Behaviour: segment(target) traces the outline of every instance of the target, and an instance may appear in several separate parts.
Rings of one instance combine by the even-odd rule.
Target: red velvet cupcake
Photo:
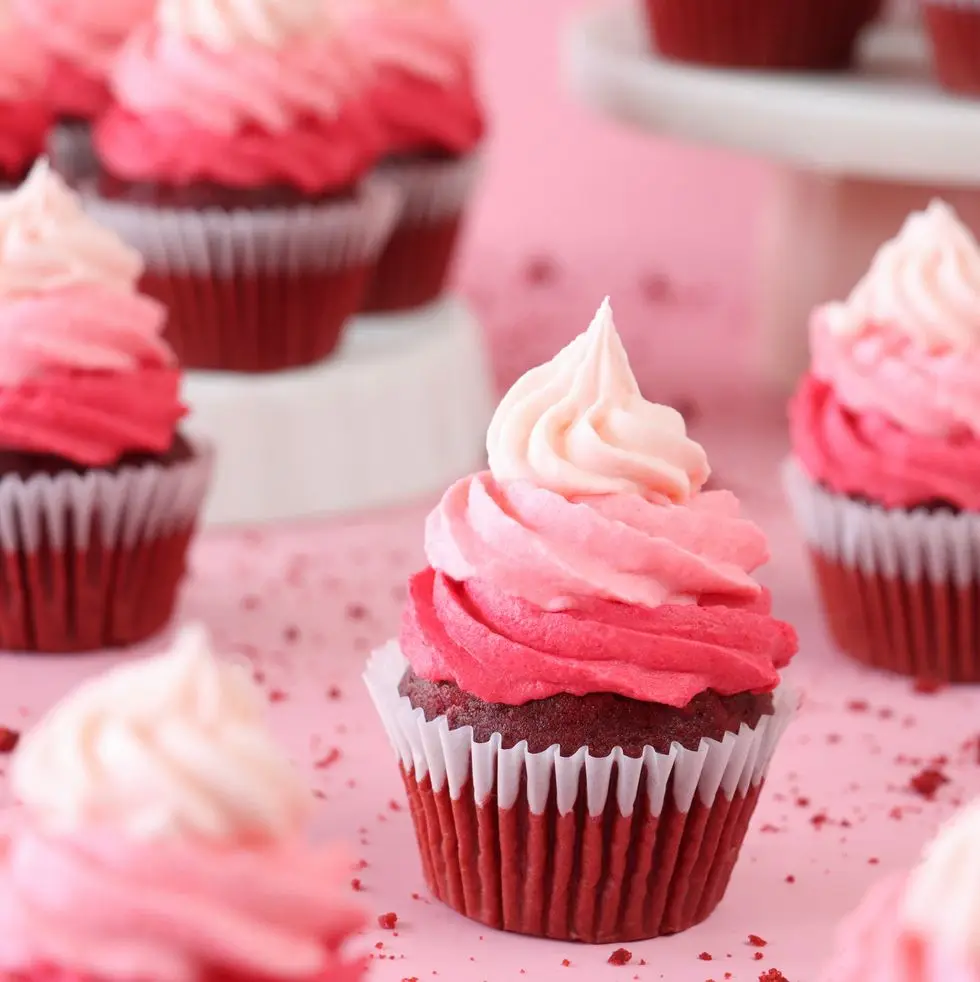
[[[882,0],[644,0],[653,45],[665,58],[717,67],[780,70],[841,70],[850,66],[859,34],[879,12]]]
[[[369,107],[364,71],[334,33],[321,0],[254,0],[251,6],[217,7],[205,0],[160,0],[155,21],[136,32],[122,50],[113,75],[114,102],[97,125],[96,146],[103,169],[91,210],[143,253],[147,264],[143,290],[170,306],[168,337],[184,367],[252,372],[278,370],[315,363],[333,352],[348,317],[360,307],[374,264],[388,236],[397,210],[397,191],[381,180],[364,180],[383,148],[382,133]]]
[[[408,309],[433,301],[443,292],[454,257],[465,210],[477,176],[478,162],[475,151],[484,134],[484,115],[475,89],[472,43],[468,28],[446,0],[355,0],[342,6],[354,13],[348,27],[350,45],[368,62],[373,75],[372,105],[385,129],[387,158],[380,172],[400,189],[403,207],[394,231],[378,263],[363,309],[372,313]]]
[[[68,189],[40,162],[22,188],[0,198],[0,570],[0,649],[69,652],[136,643],[161,629],[170,618],[185,568],[185,558],[209,481],[212,454],[181,437],[176,427],[185,411],[179,400],[180,375],[172,352],[160,337],[166,313],[159,304],[135,291],[141,265],[139,255],[89,219]]]
[[[507,931],[591,942],[623,942],[682,931],[708,917],[725,894],[775,746],[796,704],[779,677],[798,646],[793,629],[771,616],[769,598],[750,573],[768,558],[764,534],[739,514],[739,503],[730,492],[701,490],[709,472],[703,449],[688,437],[678,412],[643,401],[605,305],[590,328],[550,363],[530,372],[505,396],[488,431],[489,469],[451,487],[426,523],[427,568],[411,579],[400,639],[372,656],[365,678],[400,761],[428,885],[438,898],[466,916]]]
[[[970,96],[980,96],[980,2],[976,0],[921,0],[924,19],[932,44],[936,74],[943,87],[950,91]]]

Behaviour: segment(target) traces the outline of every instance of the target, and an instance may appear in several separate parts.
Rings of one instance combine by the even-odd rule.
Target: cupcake
[[[49,57],[26,29],[13,6],[13,0],[0,0],[0,120],[0,190],[18,184],[24,179],[37,158],[43,154],[51,121],[51,112],[46,100],[45,90],[51,66]]]
[[[206,0],[160,0],[154,21],[137,30],[122,49],[112,74],[113,102],[96,127],[95,142],[102,170],[90,209],[143,253],[147,266],[142,288],[171,308],[167,336],[184,367],[249,372],[280,370],[317,362],[333,352],[347,318],[361,305],[370,271],[388,235],[397,210],[397,191],[383,181],[364,180],[383,148],[381,128],[369,108],[366,72],[338,35],[321,0],[258,0],[254,3],[216,6]]]
[[[28,982],[81,979],[91,982],[189,982],[217,979],[228,982],[357,982],[364,976],[366,960],[346,954],[346,941],[364,924],[363,912],[350,900],[349,863],[332,848],[310,845],[305,832],[311,795],[265,728],[262,699],[245,667],[222,662],[212,654],[202,629],[187,629],[170,652],[124,666],[85,683],[56,706],[22,741],[11,764],[11,785],[20,807],[5,811],[0,829],[0,968],[5,978]]]
[[[851,64],[860,32],[879,14],[882,0],[644,0],[652,44],[664,58],[716,67],[779,70],[842,70]]]
[[[135,290],[142,264],[139,255],[84,214],[78,200],[42,160],[19,190],[0,196],[0,588],[0,649],[67,652],[134,643],[161,629],[171,616],[187,553],[210,477],[211,452],[184,439],[176,427],[185,413],[179,397],[180,374],[171,350],[160,337],[166,314],[160,305]]]
[[[373,74],[372,105],[385,129],[387,156],[380,173],[399,188],[403,199],[400,217],[375,270],[364,305],[365,311],[380,312],[415,308],[434,300],[443,292],[460,233],[464,211],[477,177],[477,148],[484,134],[484,115],[475,89],[472,41],[466,25],[447,0],[343,0],[353,15],[347,28],[352,47],[365,59]]]
[[[790,405],[792,455],[785,472],[789,496],[808,545],[833,638],[842,651],[867,664],[913,676],[951,682],[980,681],[980,553],[976,546],[980,517],[980,251],[975,240],[949,207],[936,201],[924,212],[911,215],[896,238],[879,249],[868,273],[846,301],[826,304],[815,311],[810,325],[812,363]]]
[[[43,47],[50,59],[50,69],[46,74],[45,97],[58,120],[58,125],[50,135],[50,150],[55,168],[73,182],[90,171],[93,163],[90,124],[108,106],[109,94],[107,80],[112,59],[128,34],[142,21],[151,16],[155,0],[5,0],[12,5],[32,36],[32,42]]]
[[[768,558],[764,533],[739,515],[739,501],[728,491],[701,491],[709,472],[703,449],[688,437],[678,412],[643,400],[605,303],[589,329],[553,359],[519,380],[501,402],[488,432],[489,469],[452,485],[426,523],[428,567],[411,579],[400,639],[372,656],[365,676],[400,763],[428,885],[437,898],[470,918],[507,931],[591,942],[623,942],[679,932],[706,918],[724,896],[775,745],[796,703],[779,679],[797,646],[793,630],[771,616],[769,597],[750,574]]]
[[[971,96],[980,96],[980,0],[921,0],[924,19],[933,50],[935,71],[941,86],[950,91]]]
[[[954,816],[927,848],[920,864],[910,872],[895,875],[875,885],[855,913],[842,924],[831,962],[821,977],[822,982],[980,982],[980,800],[975,801]]]

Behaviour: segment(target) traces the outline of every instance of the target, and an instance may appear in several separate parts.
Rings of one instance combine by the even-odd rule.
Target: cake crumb
[[[332,685],[327,691],[327,698],[334,700],[339,700],[342,696],[342,691],[340,687],[336,685]]]
[[[359,892],[363,890],[363,886],[362,882],[360,878],[353,878],[351,881],[351,887],[355,892]]]
[[[747,944],[754,947],[766,947],[768,943],[765,939],[755,934],[749,934],[747,940]]]
[[[0,754],[7,754],[11,753],[15,750],[19,743],[21,735],[19,731],[5,726],[0,726]]]
[[[948,783],[950,779],[936,767],[932,766],[925,768],[909,780],[909,788],[927,801],[933,800],[939,788]]]
[[[753,960],[762,960],[764,956],[762,951],[757,951],[753,953]]]
[[[929,695],[935,694],[944,688],[944,684],[938,680],[926,678],[917,678],[913,684],[913,691],[918,694]]]
[[[393,912],[388,912],[378,916],[378,923],[380,927],[386,930],[394,930],[397,924],[398,920],[397,914]]]
[[[327,769],[339,761],[341,757],[341,752],[339,748],[333,747],[322,757],[314,762],[314,767],[319,770]]]
[[[272,689],[268,694],[268,698],[271,703],[277,703],[285,701],[288,697],[286,691],[276,688],[278,689]]]
[[[759,976],[759,982],[789,982],[782,972],[775,968],[771,968]]]
[[[846,707],[848,711],[856,713],[866,713],[869,709],[869,703],[865,700],[855,699],[847,702]]]
[[[623,948],[618,948],[611,953],[608,959],[608,964],[620,966],[628,964],[632,958],[632,953],[629,949]]]
[[[558,279],[558,267],[556,261],[545,255],[537,255],[529,258],[525,265],[523,273],[525,281],[532,286],[542,286],[552,283]]]
[[[699,959],[703,961],[709,961],[713,960],[713,956],[709,953],[703,950],[698,956]]]
[[[789,884],[793,884],[797,881],[794,875],[790,874],[785,877],[785,882]]]
[[[569,967],[571,966],[571,962],[568,958],[564,958],[561,963],[562,967]]]

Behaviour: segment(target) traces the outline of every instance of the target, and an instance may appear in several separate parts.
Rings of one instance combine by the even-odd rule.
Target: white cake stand
[[[455,478],[482,465],[484,435],[494,405],[489,371],[478,323],[463,301],[451,297],[414,313],[356,318],[334,358],[302,370],[255,376],[210,372],[188,372],[183,396],[191,410],[187,430],[208,437],[217,445],[217,471],[205,518],[211,523],[249,523],[281,520],[388,505],[438,492]]]
[[[782,164],[764,216],[757,302],[761,365],[768,377],[784,387],[795,379],[806,360],[806,317],[816,303],[845,296],[866,268],[876,246],[894,234],[909,211],[924,206],[934,195],[946,198],[976,230],[980,225],[980,102],[945,95],[931,80],[927,43],[914,27],[890,25],[873,28],[866,37],[857,71],[836,76],[712,70],[666,62],[651,53],[638,7],[621,6],[587,12],[571,25],[565,50],[566,74],[575,93],[601,113],[648,130],[764,156]]]

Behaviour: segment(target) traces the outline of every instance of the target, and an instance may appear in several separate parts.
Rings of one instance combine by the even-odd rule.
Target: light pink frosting
[[[52,68],[50,59],[43,47],[24,27],[13,5],[14,0],[0,0],[0,103],[34,102],[40,100],[43,95],[48,75]],[[36,0],[37,4],[41,6],[41,0]]]
[[[428,564],[459,582],[478,578],[547,610],[571,609],[597,597],[650,608],[664,604],[691,603],[701,596],[726,596],[740,603],[760,596],[761,588],[749,573],[769,558],[764,533],[754,524],[739,517],[739,504],[731,492],[707,492],[695,496],[687,507],[655,504],[638,495],[610,495],[571,501],[551,491],[524,482],[500,486],[488,472],[463,479],[451,487],[427,521],[425,542]]]

